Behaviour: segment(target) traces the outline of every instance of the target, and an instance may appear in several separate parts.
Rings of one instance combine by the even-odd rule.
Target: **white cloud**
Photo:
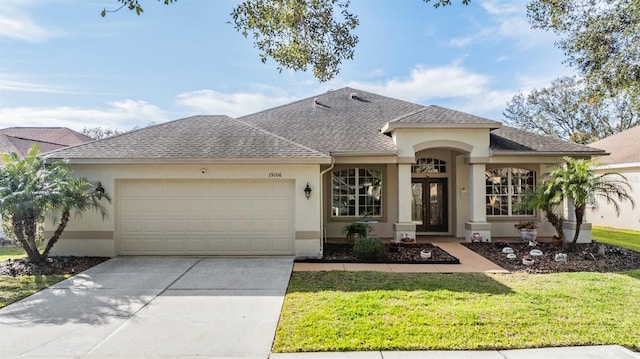
[[[179,106],[185,107],[193,111],[197,111],[201,114],[222,114],[236,117],[252,113],[296,100],[296,98],[282,94],[277,94],[273,96],[257,92],[256,93],[244,92],[227,94],[208,89],[201,90],[184,93],[177,96],[176,103]]]
[[[521,11],[520,8],[526,6],[521,0],[519,3],[512,0],[508,1],[494,0],[488,0],[480,3],[480,6],[484,8],[489,14],[494,15],[498,15],[511,14],[516,13]]]
[[[426,67],[421,65],[417,65],[412,69],[409,78],[394,78],[384,83],[377,84],[362,82],[352,82],[347,86],[350,86],[392,97],[401,98],[408,101],[419,102],[432,99],[454,97],[464,97],[474,95],[482,92],[486,87],[489,81],[488,77],[484,75],[473,73],[457,65],[441,67]]]
[[[0,12],[0,37],[5,37],[20,40],[36,42],[45,40],[53,34],[48,30],[35,23],[26,9],[33,5],[33,2],[25,0],[4,0],[2,4],[2,12]]]
[[[0,127],[25,126],[56,126],[67,127],[79,131],[86,127],[94,127],[115,128],[127,130],[137,126],[145,126],[151,122],[160,123],[169,119],[165,111],[153,105],[143,101],[125,100],[109,103],[107,108],[101,109],[94,109],[62,106],[56,107],[18,107],[0,108]]]
[[[4,74],[0,72],[0,90],[24,92],[52,93],[63,94],[77,94],[77,92],[64,88],[47,84],[28,81],[29,80],[24,80],[22,76]]]
[[[474,114],[495,118],[505,108],[506,104],[516,92],[515,90],[499,90],[491,88],[492,80],[489,76],[473,72],[456,64],[448,66],[438,67],[426,67],[422,65],[417,65],[410,71],[410,75],[405,78],[394,78],[382,83],[360,82],[349,82],[348,86],[395,98],[427,105],[438,104]]]
[[[470,37],[462,37],[460,38],[454,38],[449,41],[450,46],[454,47],[458,47],[461,48],[471,44],[474,38]]]

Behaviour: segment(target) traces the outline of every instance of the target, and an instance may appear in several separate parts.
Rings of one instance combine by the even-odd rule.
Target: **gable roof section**
[[[179,163],[198,162],[215,160],[241,162],[253,159],[277,159],[282,162],[291,159],[304,159],[304,161],[329,162],[329,157],[309,148],[227,116],[194,116],[188,118],[177,120],[140,129],[89,143],[63,149],[50,153],[48,157],[64,159],[78,163],[109,162],[120,163],[133,162],[152,163],[156,162],[169,163]]]
[[[10,128],[0,129],[0,152],[15,152],[22,156],[26,155],[33,144],[37,144],[42,153],[55,150],[69,146],[83,143],[93,141],[90,137],[64,127],[12,127]]]
[[[397,149],[392,139],[379,131],[387,122],[395,118],[424,109],[424,106],[346,87],[264,111],[238,118],[247,123],[253,124],[268,131],[315,149],[325,154],[348,153],[384,153],[395,154]]]
[[[605,164],[640,163],[640,125],[610,136],[590,144],[590,146],[600,148],[610,153],[610,155],[605,157],[599,158],[599,162]]]
[[[390,130],[398,128],[483,128],[496,129],[502,126],[500,122],[458,111],[437,106],[432,105],[398,117],[388,122],[382,129],[383,132],[390,132]]]
[[[506,126],[494,130],[490,134],[490,148],[493,155],[535,154],[566,155],[602,155],[606,152],[599,149],[554,138]]]

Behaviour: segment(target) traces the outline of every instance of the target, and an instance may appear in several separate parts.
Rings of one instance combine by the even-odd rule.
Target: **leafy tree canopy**
[[[297,71],[305,71],[310,67],[318,81],[325,82],[332,79],[339,73],[342,61],[353,58],[358,39],[354,32],[359,23],[358,17],[349,11],[350,0],[246,0],[234,7],[231,13],[234,28],[244,36],[252,38],[254,45],[260,52],[260,59],[264,64],[270,57],[277,63],[279,72],[285,69]],[[104,9],[101,14],[104,18],[108,12],[114,12],[124,8],[135,11],[138,16],[144,12],[140,0],[116,0],[122,5],[114,10]],[[451,0],[436,0],[432,6],[437,7],[451,5]],[[158,0],[168,6],[178,0]],[[467,4],[472,0],[460,0],[462,4]],[[426,4],[432,0],[423,0]]]
[[[635,126],[640,125],[640,117],[638,99],[627,91],[619,91],[615,97],[596,96],[586,88],[584,82],[574,77],[565,77],[553,81],[550,87],[539,90],[535,89],[527,97],[521,93],[514,96],[503,113],[505,123],[511,126],[578,143],[587,144]]]
[[[125,132],[118,129],[106,128],[101,127],[84,127],[81,133],[92,138],[96,140],[117,135]]]
[[[555,32],[560,38],[557,44],[565,53],[569,64],[576,67],[585,77],[589,85],[603,93],[614,94],[621,90],[628,91],[636,95],[640,94],[640,13],[640,2],[636,0],[533,0],[527,6],[529,19],[533,27]]]

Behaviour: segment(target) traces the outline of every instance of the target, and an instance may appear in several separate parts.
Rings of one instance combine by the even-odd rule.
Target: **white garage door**
[[[290,255],[294,253],[294,181],[225,180],[123,180],[118,185],[118,219],[119,253],[125,255],[182,255]]]

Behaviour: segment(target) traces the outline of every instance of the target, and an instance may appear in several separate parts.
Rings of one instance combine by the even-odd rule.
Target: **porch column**
[[[465,223],[466,240],[470,242],[473,237],[481,237],[484,242],[491,242],[491,225],[487,223],[486,216],[486,181],[485,177],[486,167],[484,163],[471,163],[469,166],[469,197],[470,217],[469,221]]]
[[[412,238],[415,238],[416,234],[416,225],[412,222],[411,213],[412,194],[411,185],[411,164],[402,164],[398,164],[398,196],[397,200],[398,210],[398,222],[394,224],[394,236],[396,240],[402,238],[403,234]]]
[[[566,219],[563,224],[563,230],[565,237],[566,241],[572,241],[576,231],[577,227],[577,222],[575,214],[575,205],[573,199],[567,198],[564,202],[564,214]],[[592,243],[592,224],[587,222],[586,210],[585,212],[580,230],[577,243]]]

